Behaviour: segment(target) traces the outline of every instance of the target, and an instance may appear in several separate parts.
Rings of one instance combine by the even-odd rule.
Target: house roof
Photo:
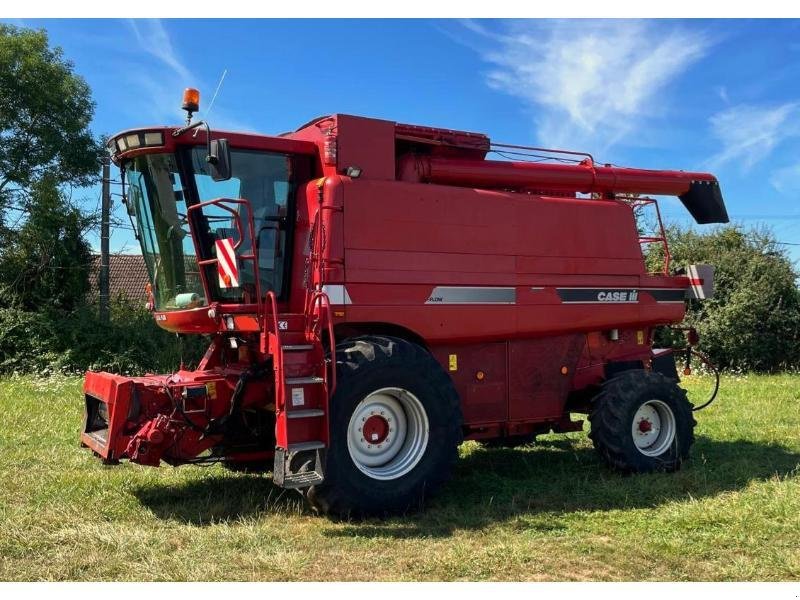
[[[145,262],[141,255],[112,254],[109,261],[109,290],[111,299],[120,296],[124,296],[133,301],[145,301],[145,285],[150,282]],[[90,265],[89,281],[90,287],[90,296],[97,297],[99,291],[100,254],[93,254]]]

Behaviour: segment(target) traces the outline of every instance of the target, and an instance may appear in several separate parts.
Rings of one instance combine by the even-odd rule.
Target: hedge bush
[[[673,226],[667,229],[673,266],[677,268],[696,263],[707,263],[715,266],[715,293],[712,299],[690,302],[686,319],[687,324],[696,327],[701,336],[700,349],[708,354],[717,365],[729,369],[748,371],[773,371],[797,368],[800,364],[800,293],[797,288],[798,272],[785,250],[768,230],[754,229],[747,230],[737,226],[722,227],[703,234]],[[654,266],[661,263],[661,251],[655,247],[647,259]]]
[[[124,374],[142,374],[148,372],[169,372],[177,369],[181,361],[181,346],[186,366],[196,365],[208,342],[201,336],[185,337],[181,343],[175,335],[158,328],[150,312],[118,299],[112,306],[110,322],[100,322],[96,306],[86,306],[70,313],[62,313],[54,311],[32,312],[17,308],[0,308],[0,372],[32,372],[45,374],[52,372],[82,372],[86,370],[103,370]]]

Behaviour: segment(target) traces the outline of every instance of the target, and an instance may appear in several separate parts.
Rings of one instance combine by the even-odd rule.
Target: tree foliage
[[[31,311],[70,311],[83,302],[88,282],[89,246],[83,237],[90,222],[83,212],[71,203],[62,190],[69,185],[85,186],[96,180],[99,174],[100,146],[89,129],[94,110],[90,89],[84,80],[74,72],[73,64],[65,59],[60,48],[50,48],[46,32],[0,24],[0,293],[0,305]]]
[[[10,305],[30,311],[71,311],[83,304],[88,288],[90,249],[83,236],[89,220],[79,209],[70,205],[59,190],[55,177],[45,176],[32,185],[28,216],[0,256],[0,304]]]
[[[726,226],[704,234],[670,225],[667,230],[673,266],[678,267],[698,263],[707,263],[715,266],[715,293],[712,299],[690,302],[686,320],[688,324],[696,327],[701,337],[701,349],[709,354],[715,363],[724,367],[745,370],[769,371],[800,366],[800,293],[797,288],[798,272],[783,248],[778,244],[770,231],[755,229],[747,230],[737,226]],[[651,265],[660,265],[661,251],[655,246],[647,258]]]
[[[45,175],[62,184],[85,186],[96,180],[101,146],[88,129],[95,109],[90,90],[84,79],[74,73],[73,64],[65,59],[61,48],[50,48],[46,32],[20,28],[0,23],[0,206],[23,208],[33,185]]]

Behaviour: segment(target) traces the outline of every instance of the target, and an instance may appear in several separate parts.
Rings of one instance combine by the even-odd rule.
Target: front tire
[[[619,471],[641,473],[657,471],[676,471],[688,456],[690,448],[694,441],[694,428],[696,422],[692,414],[692,406],[686,396],[686,392],[678,386],[676,381],[659,373],[641,370],[630,370],[622,373],[606,382],[601,392],[595,397],[590,415],[591,429],[590,436],[598,453],[613,468]]]
[[[449,478],[458,455],[457,449],[462,440],[462,418],[459,399],[451,380],[429,352],[417,345],[399,338],[385,336],[365,336],[346,340],[336,346],[336,356],[338,385],[330,404],[330,446],[327,456],[324,483],[307,489],[306,496],[313,508],[322,513],[343,516],[394,513],[417,508]]]

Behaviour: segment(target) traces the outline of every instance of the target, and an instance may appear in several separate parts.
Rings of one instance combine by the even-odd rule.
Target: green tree
[[[101,323],[94,307],[84,305],[88,284],[89,248],[84,237],[91,219],[70,202],[64,190],[69,186],[88,186],[99,177],[102,147],[88,129],[95,109],[89,89],[59,48],[50,48],[47,33],[0,24],[0,372],[20,370],[81,370],[97,368],[137,372],[175,369],[179,365],[175,337],[156,326],[151,314],[141,307],[114,302],[111,323]],[[191,346],[200,353],[199,343]]]
[[[26,210],[32,186],[46,174],[58,184],[89,185],[97,179],[101,144],[93,136],[89,127],[95,109],[90,90],[84,79],[74,73],[73,64],[65,59],[61,48],[50,48],[46,32],[20,28],[0,23],[0,222],[9,209]],[[8,237],[10,230],[6,228],[4,237]]]
[[[696,328],[701,336],[701,348],[720,366],[746,370],[771,371],[800,365],[800,293],[797,287],[798,272],[790,259],[769,230],[725,226],[703,234],[673,226],[667,228],[673,267],[680,267],[696,263],[707,263],[715,266],[715,293],[712,299],[690,302],[686,322]],[[661,249],[655,246],[647,256],[651,266],[661,265]]]
[[[44,176],[33,184],[30,195],[28,216],[14,237],[14,242],[8,246],[0,256],[0,283],[3,287],[0,302],[30,311],[71,311],[83,302],[88,286],[88,265],[90,258],[90,249],[83,236],[90,221],[79,209],[70,205],[59,190],[56,177]]]
[[[90,89],[84,80],[74,72],[73,64],[65,59],[60,48],[50,48],[46,31],[37,31],[0,24],[0,286],[3,304],[32,310],[53,309],[69,309],[84,299],[89,251],[82,236],[89,221],[78,209],[70,204],[60,190],[69,185],[84,186],[96,181],[100,171],[98,161],[102,148],[89,129],[94,110]]]

